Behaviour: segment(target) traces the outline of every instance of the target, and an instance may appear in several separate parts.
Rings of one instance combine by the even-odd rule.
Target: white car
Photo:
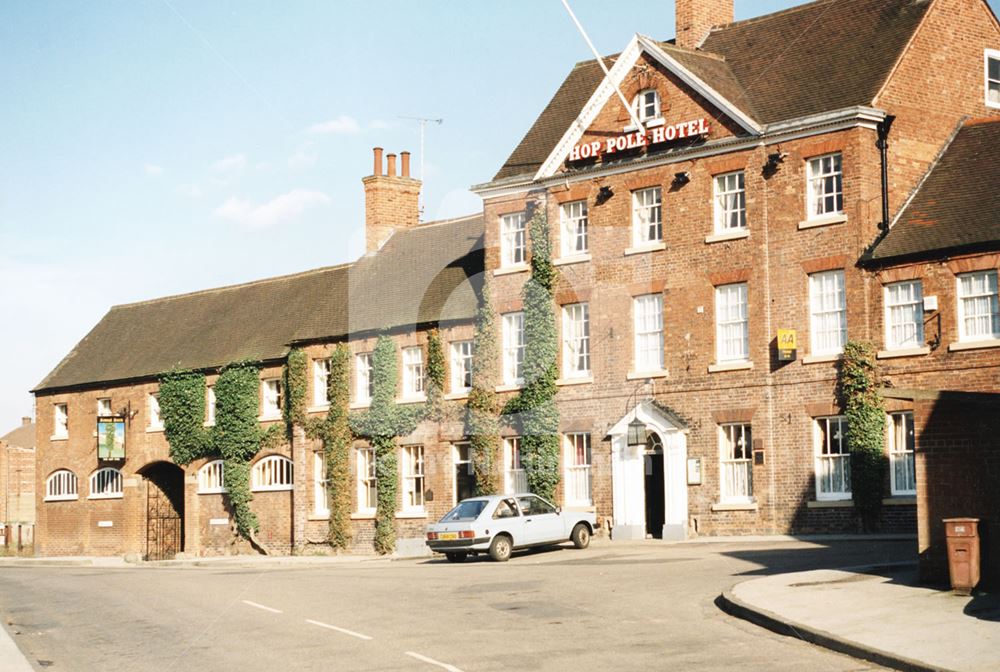
[[[427,526],[427,544],[432,551],[445,554],[449,561],[461,563],[469,554],[488,553],[493,560],[502,562],[508,560],[513,550],[530,547],[557,544],[571,540],[576,548],[586,548],[596,526],[596,515],[592,512],[574,512],[564,511],[537,495],[524,493],[509,495],[493,495],[464,499],[439,521]]]

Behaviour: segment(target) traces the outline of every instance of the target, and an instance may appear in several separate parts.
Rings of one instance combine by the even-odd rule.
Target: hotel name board
[[[646,146],[659,144],[687,138],[705,136],[710,132],[709,119],[701,118],[666,126],[661,126],[643,131],[639,130],[603,140],[597,140],[575,146],[569,153],[568,160],[573,161],[600,157],[606,155]]]

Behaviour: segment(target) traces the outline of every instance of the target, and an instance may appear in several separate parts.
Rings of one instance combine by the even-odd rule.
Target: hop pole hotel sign
[[[570,150],[568,158],[570,162],[601,157],[636,148],[665,143],[687,138],[706,136],[710,131],[709,119],[701,118],[670,125],[665,125],[652,128],[645,131],[639,130],[605,139],[578,144]]]
[[[100,416],[97,420],[97,452],[99,461],[120,461],[125,459],[125,418],[117,416]]]

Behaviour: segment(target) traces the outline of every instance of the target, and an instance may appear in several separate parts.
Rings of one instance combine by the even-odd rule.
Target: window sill
[[[499,393],[504,392],[518,391],[523,389],[523,381],[522,383],[508,384],[499,385],[495,387],[495,392]]]
[[[587,254],[575,255],[562,257],[558,259],[554,259],[551,263],[555,266],[561,266],[582,263],[591,261],[591,256],[588,252]]]
[[[526,264],[517,264],[512,266],[502,267],[494,270],[492,275],[498,276],[528,272],[531,268]]]
[[[89,500],[104,500],[123,499],[123,492],[122,494],[106,495],[91,495],[86,498]]]
[[[351,403],[349,407],[350,410],[358,410],[367,409],[371,406],[371,401],[361,402]]]
[[[668,376],[669,374],[668,370],[663,369],[661,370],[634,372],[629,372],[626,377],[627,380],[641,380],[655,378],[663,378]]]
[[[316,405],[308,407],[306,410],[307,413],[313,413],[328,412],[330,407],[328,403],[323,405]]]
[[[277,486],[255,487],[251,487],[251,492],[255,493],[268,492],[293,492],[294,487],[290,485],[286,486]]]
[[[884,498],[882,501],[883,506],[915,506],[917,503],[915,495],[894,495],[888,498]]]
[[[67,436],[69,435],[52,435],[49,440],[52,441],[67,441],[69,437]]]
[[[846,213],[838,213],[840,214],[831,215],[800,221],[797,228],[801,230],[819,227],[829,226],[848,222],[848,217]]]
[[[753,363],[750,361],[736,361],[734,362],[725,362],[709,365],[708,370],[709,373],[713,373],[731,371],[749,370],[753,369]]]
[[[664,119],[661,115],[660,117],[651,118],[643,121],[645,128],[654,128],[662,126],[666,123]],[[623,128],[623,132],[626,133],[634,132],[639,130],[635,124],[629,124]]]
[[[283,419],[279,413],[278,415],[270,415],[257,417],[259,422],[270,422],[279,421]]]
[[[628,248],[624,250],[624,256],[630,256],[648,253],[665,250],[667,245],[663,242],[658,242],[654,243],[650,243]]]
[[[163,433],[165,430],[163,426],[159,426],[157,427],[146,427],[145,432],[148,433]]]
[[[414,397],[396,398],[395,402],[402,405],[422,403],[427,401],[426,395],[423,395],[418,397]]]
[[[208,428],[216,426],[214,421],[209,422],[207,421],[203,423],[203,427]]]
[[[830,353],[832,354],[809,355],[802,358],[802,364],[805,365],[834,362],[842,359],[844,353]]]
[[[307,517],[307,521],[312,522],[320,522],[329,520],[329,513],[324,514],[320,513],[314,513]]]
[[[594,380],[593,376],[586,376],[588,377],[565,378],[561,378],[555,381],[557,386],[571,386],[588,384],[592,384]]]
[[[467,399],[469,396],[471,390],[465,390],[458,392],[454,392],[444,395],[444,399],[449,401]]]
[[[718,233],[710,235],[705,238],[705,243],[708,244],[720,242],[736,240],[748,238],[750,234],[748,229],[740,229],[740,230]]]
[[[931,352],[929,345],[917,348],[903,348],[895,350],[880,350],[877,354],[877,359],[887,359],[905,357],[926,355]]]
[[[78,501],[79,497],[77,496],[67,496],[65,497],[48,497],[44,498],[43,502],[57,502],[74,501]]]
[[[401,511],[395,513],[395,519],[427,519],[427,512],[424,510],[415,510],[413,511]]]
[[[350,514],[350,520],[374,520],[376,516],[376,510],[370,511],[355,512]]]
[[[712,504],[711,509],[714,512],[737,511],[758,511],[758,504],[755,502],[747,502],[735,503],[718,503]]]
[[[815,500],[807,502],[807,508],[813,509],[834,508],[853,508],[854,504],[852,499],[831,500]]]
[[[980,349],[995,348],[1000,347],[1000,339],[982,339],[984,340],[962,342],[962,341],[952,343],[947,347],[950,352],[958,351]]]
[[[197,491],[196,495],[211,495],[228,494],[228,490],[224,489],[217,490],[208,490],[200,491],[202,490]]]

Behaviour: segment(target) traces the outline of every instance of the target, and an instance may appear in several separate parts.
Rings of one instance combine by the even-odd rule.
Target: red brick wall
[[[10,445],[0,441],[0,523],[12,522],[33,523],[35,519],[35,451]]]

